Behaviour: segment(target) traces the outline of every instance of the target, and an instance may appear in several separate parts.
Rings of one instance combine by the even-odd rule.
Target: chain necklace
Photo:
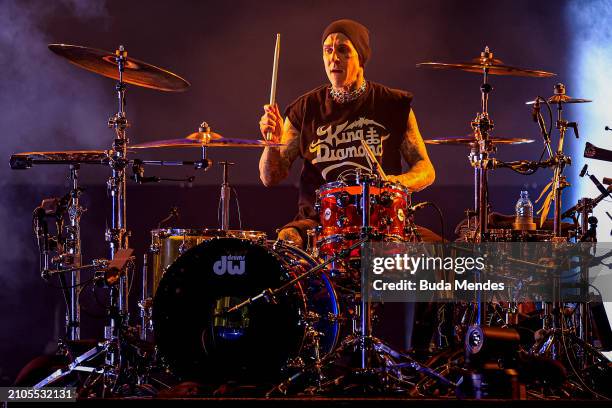
[[[366,81],[364,80],[361,86],[352,91],[346,92],[348,91],[335,90],[330,86],[330,95],[336,103],[342,104],[350,102],[355,100],[365,93],[366,89]]]

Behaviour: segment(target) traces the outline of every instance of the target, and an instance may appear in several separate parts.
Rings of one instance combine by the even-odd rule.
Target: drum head
[[[187,251],[171,265],[160,282],[153,304],[153,317],[155,341],[161,358],[175,374],[183,379],[234,380],[262,382],[277,380],[280,375],[280,369],[287,360],[298,353],[303,339],[304,329],[299,319],[305,308],[304,296],[299,286],[291,288],[290,293],[276,297],[276,304],[260,300],[232,314],[223,313],[224,308],[232,306],[269,288],[277,288],[289,279],[290,275],[280,258],[266,247],[248,240],[233,238],[212,238]]]

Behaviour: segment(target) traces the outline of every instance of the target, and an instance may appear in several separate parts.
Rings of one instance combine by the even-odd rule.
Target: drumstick
[[[364,139],[361,139],[361,142],[364,147],[366,153],[370,159],[375,165],[377,171],[383,180],[384,181],[388,181],[387,175],[385,173],[382,167],[376,158],[373,152],[367,144]]]
[[[270,105],[271,109],[274,106],[276,98],[276,92],[278,69],[278,63],[280,51],[280,33],[277,33],[276,38],[273,67],[272,74],[271,86],[270,97]],[[272,134],[269,130],[266,135],[266,140],[269,141],[272,139]]]

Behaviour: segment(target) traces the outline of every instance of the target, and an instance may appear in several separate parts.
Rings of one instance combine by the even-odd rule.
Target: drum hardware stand
[[[78,185],[78,176],[79,164],[71,164],[70,172],[71,189],[62,199],[45,199],[35,212],[37,228],[36,232],[41,250],[41,277],[47,281],[52,274],[59,274],[60,282],[65,298],[67,306],[65,324],[65,335],[68,340],[76,341],[80,339],[80,308],[79,304],[80,282],[80,270],[88,266],[82,267],[81,258],[80,217],[87,210],[79,204],[79,200],[82,190]],[[48,232],[48,226],[43,219],[45,215],[55,215],[58,236],[55,239],[57,248],[63,252],[50,259],[51,249],[50,245],[51,241]],[[68,213],[69,225],[63,226],[64,213]],[[70,279],[68,283],[63,272],[70,272]],[[56,270],[50,270],[51,263],[58,266]],[[61,233],[65,229],[65,236]]]
[[[439,380],[448,385],[457,385],[427,367],[422,366],[409,356],[394,350],[372,334],[372,311],[370,305],[370,300],[366,293],[362,293],[357,309],[356,317],[360,322],[360,328],[353,327],[353,333],[345,338],[337,349],[321,359],[317,356],[314,362],[301,368],[298,372],[283,382],[277,385],[268,392],[268,396],[277,391],[286,393],[289,386],[295,383],[297,379],[307,372],[314,372],[315,378],[315,386],[307,389],[308,393],[318,393],[325,392],[329,387],[341,385],[345,380],[345,375],[323,383],[324,377],[322,371],[323,367],[336,361],[348,348],[360,349],[360,367],[352,370],[351,374],[364,378],[375,380],[374,386],[383,389],[389,389],[392,381],[399,383],[403,382],[401,368],[409,367]],[[309,274],[349,254],[359,246],[362,251],[362,258],[365,251],[364,245],[372,239],[372,229],[370,225],[370,185],[375,176],[358,172],[356,182],[361,185],[361,196],[360,203],[362,219],[362,228],[359,240],[336,255],[327,259],[324,263],[297,277],[285,286],[289,285]],[[249,303],[243,302],[227,311],[230,312]],[[257,297],[270,297],[270,290],[266,291]],[[374,367],[374,360],[382,363],[382,367]],[[362,291],[369,286],[362,281]],[[391,371],[397,374],[397,378],[390,375]]]
[[[221,230],[225,231],[229,230],[231,193],[231,186],[229,182],[229,166],[235,165],[235,163],[226,161],[219,162],[223,169],[222,181],[220,194],[221,208]],[[202,143],[202,161],[209,163],[212,163],[207,158],[206,142],[211,141],[210,137],[211,129],[207,122],[202,122],[198,129],[198,133],[202,135],[202,139],[204,143]]]
[[[33,386],[34,389],[39,389],[52,384],[74,371],[93,373],[102,375],[103,388],[101,397],[106,397],[114,390],[122,370],[121,341],[121,332],[125,325],[125,316],[121,311],[118,302],[119,296],[119,284],[129,268],[133,266],[132,249],[118,251],[113,260],[95,260],[93,264],[81,268],[95,266],[99,268],[94,275],[94,282],[99,286],[107,286],[110,290],[110,304],[108,308],[109,326],[105,326],[105,339],[96,346],[77,357],[66,367],[57,370]],[[104,364],[101,368],[83,365],[100,356],[104,356]]]
[[[580,289],[580,299],[572,313],[570,325],[568,327],[569,316],[565,316],[565,309],[561,295],[561,278],[557,277],[553,280],[553,300],[544,304],[543,326],[541,331],[542,339],[534,344],[531,350],[531,354],[548,357],[554,360],[561,360],[566,359],[572,369],[577,374],[574,364],[583,371],[595,364],[603,363],[607,366],[607,359],[595,348],[590,343],[590,314],[588,302],[584,300],[588,297],[589,268],[581,261],[580,270],[580,279],[578,283],[571,286]],[[575,359],[573,364],[570,350],[575,350]],[[578,348],[568,346],[568,342]],[[580,378],[580,384],[585,385]]]
[[[118,81],[115,87],[117,93],[118,105],[118,112],[108,120],[108,127],[114,129],[116,134],[110,154],[110,164],[113,173],[107,182],[107,188],[112,200],[111,228],[106,230],[105,237],[110,247],[110,259],[112,260],[117,252],[128,247],[128,241],[129,233],[126,228],[126,178],[125,169],[128,164],[127,155],[127,149],[129,141],[126,130],[129,126],[125,111],[125,97],[126,85],[123,81],[123,72],[128,61],[126,49],[121,44],[116,51],[114,61],[117,65],[118,73]],[[118,290],[110,290],[111,305],[116,301],[120,312],[127,320],[128,310],[128,288],[127,275],[121,275]],[[110,329],[113,337],[118,336],[118,328],[114,326],[117,319],[110,319]]]
[[[231,195],[231,187],[229,183],[229,166],[236,164],[231,162],[226,161],[222,161],[218,163],[223,167],[223,181],[221,187],[220,199],[221,201],[221,229],[225,231],[229,230],[229,218]]]
[[[131,178],[133,180],[138,184],[142,184],[154,182],[155,183],[164,181],[177,182],[184,182],[191,183],[195,180],[195,176],[191,176],[183,179],[165,178],[161,178],[156,176],[144,177],[144,165],[171,166],[194,166],[195,170],[202,169],[207,170],[212,162],[206,159],[194,161],[168,161],[146,160],[135,159],[131,161],[133,174]]]
[[[599,181],[596,176],[587,172],[588,165],[585,165],[581,171],[580,176],[588,175],[591,180],[601,193],[599,196],[593,199],[585,197],[579,199],[577,205],[564,212],[561,216],[562,220],[563,218],[572,217],[576,223],[576,213],[579,213],[580,223],[580,234],[576,237],[578,242],[597,242],[596,231],[598,219],[589,215],[593,213],[593,209],[605,198],[612,198],[612,185],[609,185],[606,189]]]
[[[142,277],[141,300],[137,303],[140,310],[141,325],[140,323],[140,339],[147,341],[147,335],[150,331],[151,327],[151,321],[152,299],[149,293],[148,284],[148,257],[146,253],[143,256]]]
[[[581,234],[577,237],[577,241],[582,242],[589,241],[594,243],[597,239],[594,228],[597,228],[597,219],[593,219],[588,215],[593,213],[593,209],[603,200],[611,195],[612,195],[612,185],[610,185],[606,188],[604,188],[601,194],[594,198],[582,197],[584,198],[579,199],[577,204],[571,208],[567,210],[561,215],[561,219],[568,218],[573,218],[576,224],[577,212],[580,216],[580,228]],[[593,237],[594,241],[590,241]]]
[[[555,165],[553,178],[554,210],[554,219],[553,230],[554,236],[557,240],[562,241],[561,220],[562,190],[570,186],[563,174],[565,165],[571,165],[571,158],[563,154],[563,147],[565,135],[568,128],[572,128],[577,139],[579,138],[578,127],[576,122],[569,122],[563,119],[562,112],[563,108],[563,104],[560,100],[557,104],[557,116],[556,127],[559,131],[559,140],[556,154],[554,158]],[[554,95],[565,95],[566,91],[565,86],[561,83],[557,83],[554,88]]]
[[[72,268],[70,279],[70,306],[67,315],[67,320],[68,338],[71,340],[80,340],[80,314],[79,295],[81,290],[80,285],[80,268],[82,264],[81,253],[80,222],[81,215],[87,210],[79,204],[79,197],[82,191],[78,186],[78,171],[80,167],[77,163],[70,166],[72,186],[70,193],[70,204],[68,208],[68,213],[70,225],[67,229],[66,250],[70,257]]]
[[[488,82],[489,69],[486,66],[487,61],[493,60],[493,54],[487,46],[481,54],[481,62],[485,66],[483,69],[483,82],[480,88],[481,92],[481,112],[476,115],[475,119],[471,122],[471,126],[474,132],[475,140],[472,146],[469,158],[471,164],[474,169],[474,209],[477,214],[477,231],[476,242],[480,242],[487,232],[488,224],[488,202],[487,165],[490,155],[496,151],[495,147],[489,139],[489,134],[493,130],[494,125],[488,114],[488,107],[489,95],[493,88]]]
[[[127,156],[127,146],[129,142],[126,131],[129,125],[125,113],[125,94],[126,86],[123,80],[124,69],[127,62],[127,52],[122,45],[115,51],[114,61],[117,65],[118,73],[118,81],[115,86],[118,102],[118,112],[108,120],[108,126],[114,129],[116,135],[112,148],[109,152],[109,163],[113,172],[107,183],[107,189],[112,199],[112,207],[111,228],[107,228],[105,235],[106,240],[109,244],[111,265],[117,254],[122,251],[115,264],[112,280],[103,279],[110,288],[110,305],[108,309],[109,325],[105,327],[105,341],[76,358],[67,368],[58,370],[34,386],[34,388],[41,388],[50,384],[65,376],[73,371],[83,371],[102,374],[103,384],[102,397],[113,390],[121,370],[120,340],[121,332],[127,322],[128,314],[128,279],[125,270],[131,255],[131,250],[127,250],[129,233],[126,228],[126,184],[125,169],[128,163]],[[83,366],[81,364],[101,355],[105,355],[105,363],[102,369]],[[73,183],[76,183],[76,172],[74,172]],[[76,222],[79,211],[74,211]],[[117,269],[118,264],[122,266]]]

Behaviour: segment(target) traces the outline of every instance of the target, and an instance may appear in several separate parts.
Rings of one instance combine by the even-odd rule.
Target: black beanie
[[[370,56],[371,52],[369,44],[369,30],[361,24],[353,20],[347,19],[340,19],[342,20],[337,20],[328,25],[326,29],[323,31],[322,44],[328,36],[333,33],[341,33],[347,36],[359,54],[361,65],[364,67]]]

